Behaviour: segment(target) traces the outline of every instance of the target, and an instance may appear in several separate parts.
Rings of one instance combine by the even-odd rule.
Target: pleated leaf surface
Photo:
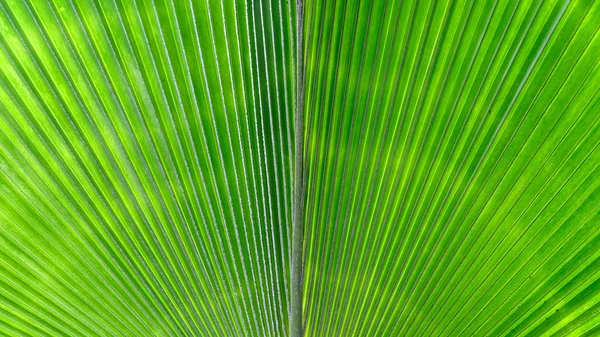
[[[304,182],[305,186],[303,322],[306,336],[600,336],[600,279],[600,1],[588,0],[459,1],[433,0],[305,0],[302,42],[297,40],[296,3],[287,1],[231,0],[3,0],[0,7],[0,334],[10,336],[286,336],[289,330],[291,229],[294,188],[294,108],[300,92],[304,101]],[[304,81],[296,83],[296,70],[302,71]]]
[[[287,334],[289,256],[293,130],[295,23],[295,3],[273,1],[69,0],[0,0],[0,248],[0,336],[282,336]]]
[[[449,1],[439,0],[323,1],[307,0],[305,7],[305,87],[307,196],[305,218],[305,270],[304,304],[306,336],[600,336],[600,188],[600,66],[600,1]]]

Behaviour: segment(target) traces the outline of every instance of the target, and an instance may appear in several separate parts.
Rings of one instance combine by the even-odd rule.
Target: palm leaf
[[[10,336],[409,336],[600,335],[599,303],[600,139],[600,1],[551,0],[503,1],[284,1],[48,0],[7,0],[0,5],[0,334]]]
[[[286,223],[290,223],[293,89],[294,7],[286,3],[182,1],[56,1],[10,1],[0,6],[2,75],[1,82],[1,136],[2,200],[0,209],[3,249],[0,311],[3,331],[9,335],[119,336],[181,335],[283,335],[287,329],[289,233]]]
[[[599,268],[598,264],[599,150],[599,117],[600,3],[592,1],[360,1],[306,1],[306,75],[307,171],[305,313],[307,336],[345,336],[598,335]]]

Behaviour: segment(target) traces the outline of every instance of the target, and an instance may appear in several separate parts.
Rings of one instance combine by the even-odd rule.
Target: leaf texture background
[[[291,234],[294,198],[294,108],[299,98],[304,99],[303,182],[306,188],[302,244],[304,253],[303,324],[307,336],[600,336],[600,167],[600,1],[588,0],[460,1],[433,0],[304,0],[302,26],[298,28],[296,2],[265,0],[0,0],[0,336],[289,336]],[[296,84],[298,70],[304,79]]]
[[[321,1],[309,0],[305,3],[307,170],[305,313],[307,336],[600,336],[598,312],[600,296],[599,233],[600,180],[599,121],[600,1]]]
[[[19,336],[285,336],[287,324],[290,223],[293,118],[295,6],[286,2],[248,1],[33,1],[0,1],[0,181],[0,264],[0,334]]]

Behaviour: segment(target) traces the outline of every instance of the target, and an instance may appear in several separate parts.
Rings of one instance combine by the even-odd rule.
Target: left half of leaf
[[[64,0],[8,0],[0,3],[0,334],[11,336],[281,336],[287,331],[289,252],[292,184],[295,26],[294,3],[272,1]]]

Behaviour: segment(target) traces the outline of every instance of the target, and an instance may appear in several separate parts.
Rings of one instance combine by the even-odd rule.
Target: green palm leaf
[[[1,94],[2,242],[1,329],[8,335],[70,335],[91,336],[204,335],[284,335],[287,329],[289,238],[291,183],[293,84],[294,7],[284,3],[173,1],[10,1],[0,6],[2,77]]]
[[[517,1],[289,1],[129,0],[3,0],[0,9],[0,336],[345,336],[600,336],[600,230],[600,32],[600,1]]]
[[[484,1],[472,2],[435,1],[311,2],[306,3],[307,23],[306,99],[307,123],[307,177],[305,309],[307,336],[342,336],[599,335],[597,315],[600,270],[597,266],[599,193],[599,116],[600,3],[592,1]]]

